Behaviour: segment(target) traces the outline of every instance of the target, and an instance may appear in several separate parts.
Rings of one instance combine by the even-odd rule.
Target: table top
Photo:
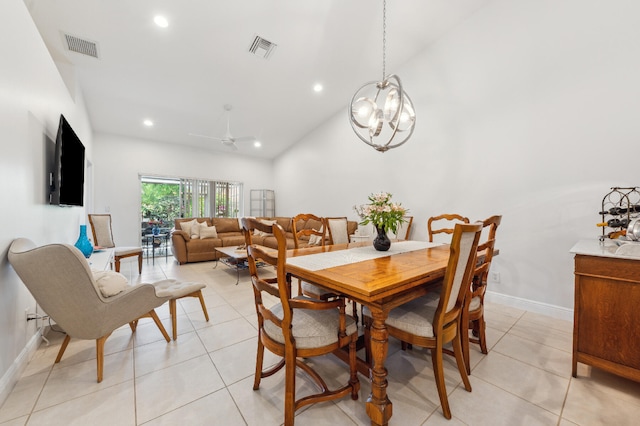
[[[640,260],[640,242],[605,239],[604,241],[600,241],[597,239],[586,239],[578,241],[570,250],[570,253],[581,255],[597,256],[602,257],[620,258]]]
[[[297,277],[317,284],[329,289],[346,295],[366,304],[381,303],[406,293],[413,291],[427,283],[435,282],[444,277],[448,262],[450,250],[449,245],[438,245],[433,247],[386,255],[372,259],[315,270],[287,261],[286,271]],[[360,247],[372,246],[370,242],[357,242],[359,243],[344,244],[293,250],[287,252],[288,258],[341,250],[351,250]],[[410,298],[415,298],[415,294]]]
[[[114,252],[114,248],[105,248],[93,252],[89,258],[88,261],[91,269],[98,270],[109,270],[113,258]]]
[[[247,253],[246,249],[239,250],[235,250],[239,247],[234,245],[235,246],[217,247],[213,248],[217,251],[222,253],[230,257],[232,257],[238,259],[242,259],[247,258]]]

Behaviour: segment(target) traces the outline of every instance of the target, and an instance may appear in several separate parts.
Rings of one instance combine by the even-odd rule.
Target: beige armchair
[[[71,338],[96,340],[97,364],[97,381],[101,383],[103,376],[104,343],[114,330],[128,323],[134,331],[138,319],[142,317],[152,317],[168,343],[170,338],[156,314],[154,309],[167,301],[170,297],[158,297],[154,286],[150,284],[142,284],[128,287],[120,293],[110,297],[104,297],[97,286],[87,261],[79,250],[72,245],[54,244],[38,247],[28,239],[21,238],[13,241],[8,252],[9,261],[38,304],[67,334],[55,361],[59,363]]]

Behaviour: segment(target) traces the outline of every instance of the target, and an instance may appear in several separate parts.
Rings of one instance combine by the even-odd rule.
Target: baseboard
[[[569,321],[573,321],[574,317],[573,313],[573,309],[562,307],[541,302],[534,301],[513,296],[487,291],[485,297],[487,301],[505,305],[516,308],[549,316],[560,319]]]
[[[0,379],[0,406],[2,406],[26,368],[33,355],[41,343],[42,329],[41,329],[35,334],[34,334],[4,375]]]

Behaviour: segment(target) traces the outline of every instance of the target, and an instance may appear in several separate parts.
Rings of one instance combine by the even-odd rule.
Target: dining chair
[[[444,417],[450,420],[451,416],[444,379],[443,358],[443,346],[451,341],[457,366],[466,390],[470,392],[471,388],[463,357],[459,330],[465,295],[474,270],[478,243],[483,225],[478,224],[455,224],[450,249],[450,254],[442,286],[438,297],[434,294],[428,294],[391,310],[388,315],[386,322],[389,335],[414,345],[430,349],[436,385]],[[366,306],[363,311],[365,324],[365,348],[369,353],[371,336],[370,328],[372,323],[371,312]]]
[[[389,232],[389,238],[399,240],[409,240],[413,220],[413,216],[403,216],[404,221],[398,227],[395,234]]]
[[[485,332],[486,324],[484,317],[484,297],[486,292],[488,275],[494,252],[496,232],[501,220],[502,216],[498,215],[494,215],[482,221],[483,230],[488,230],[485,239],[478,245],[477,250],[478,255],[484,254],[482,261],[477,261],[471,283],[468,287],[468,292],[465,298],[465,303],[460,324],[463,353],[467,373],[470,374],[471,369],[470,366],[469,342],[479,344],[482,354],[488,354]],[[469,337],[469,329],[473,331]]]
[[[128,323],[134,332],[138,319],[145,317],[152,318],[167,342],[171,340],[154,310],[167,301],[168,297],[157,296],[155,287],[151,284],[141,284],[133,286],[125,286],[123,291],[106,298],[101,292],[87,261],[82,253],[74,246],[63,244],[54,244],[37,247],[31,240],[20,238],[12,242],[8,255],[9,261],[38,304],[56,324],[64,330],[66,335],[54,363],[59,363],[72,337],[77,339],[96,340],[97,383],[103,380],[104,352],[105,342],[114,330]]]
[[[258,345],[253,389],[258,390],[262,378],[268,377],[285,368],[284,426],[293,426],[295,412],[302,407],[312,403],[337,399],[350,395],[353,400],[357,399],[360,386],[357,375],[356,362],[356,342],[358,333],[356,321],[345,313],[345,301],[340,298],[328,302],[315,300],[302,296],[292,297],[291,280],[285,269],[286,263],[286,233],[279,224],[266,225],[253,218],[241,218],[242,226],[247,248],[247,257],[256,306],[258,325]],[[329,354],[348,346],[349,372],[348,383],[338,389],[330,390],[323,379],[305,359]],[[319,393],[296,398],[296,371],[298,367],[310,377],[320,389]],[[273,234],[277,241],[277,250],[253,244],[252,239],[255,230]],[[283,359],[274,366],[263,371],[263,360],[265,348]],[[257,266],[257,261],[262,261],[274,267],[276,276]],[[273,298],[279,299],[279,303],[273,304]]]
[[[115,271],[120,272],[120,261],[125,258],[137,256],[139,273],[142,273],[143,247],[132,247],[116,246],[114,242],[112,228],[112,219],[110,214],[89,214],[88,216],[89,222],[91,226],[94,244],[104,248],[114,248],[114,253]]]
[[[338,244],[348,244],[350,241],[347,224],[348,224],[347,217],[326,217],[325,220],[328,229],[329,241],[329,245]]]
[[[455,223],[469,223],[469,219],[460,215],[456,214],[441,214],[443,215],[434,216],[429,218],[427,223],[427,227],[429,238],[429,242],[434,242],[434,236],[440,234],[453,234],[454,228]]]
[[[317,246],[325,246],[326,241],[327,229],[324,218],[308,214],[298,214],[292,218],[292,231],[294,239],[294,245],[296,249]],[[299,280],[299,293],[320,300],[329,300],[338,297],[339,295],[324,288],[301,280]]]

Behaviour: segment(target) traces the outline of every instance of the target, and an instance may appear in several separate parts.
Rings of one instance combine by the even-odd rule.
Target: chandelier
[[[366,83],[357,90],[351,100],[348,112],[351,126],[358,137],[368,145],[381,152],[397,147],[405,143],[412,135],[415,125],[415,111],[409,97],[404,91],[399,77],[393,74],[386,76],[386,0],[383,0],[383,37],[382,52],[383,56],[382,81]]]

